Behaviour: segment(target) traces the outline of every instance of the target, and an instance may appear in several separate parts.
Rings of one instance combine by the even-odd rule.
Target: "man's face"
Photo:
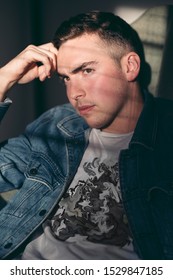
[[[128,82],[124,73],[123,72],[121,67],[111,57],[107,49],[97,35],[93,35],[85,34],[80,37],[67,41],[60,47],[58,55],[58,73],[65,83],[68,98],[73,107],[75,108],[79,115],[81,115],[92,128],[99,128],[109,132],[120,132],[119,126],[126,114],[126,108],[128,101]]]

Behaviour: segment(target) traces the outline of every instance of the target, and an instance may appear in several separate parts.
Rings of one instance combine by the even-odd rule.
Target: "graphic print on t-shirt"
[[[129,244],[131,240],[130,232],[128,226],[127,220],[123,209],[120,189],[119,180],[118,163],[107,163],[105,159],[102,163],[99,158],[95,158],[90,162],[85,162],[82,167],[82,179],[78,178],[75,184],[72,185],[59,203],[59,207],[55,215],[51,221],[51,228],[54,235],[57,239],[64,241],[69,239],[77,240],[78,236],[82,236],[84,240],[86,240],[97,243],[117,245],[117,246],[122,247]]]

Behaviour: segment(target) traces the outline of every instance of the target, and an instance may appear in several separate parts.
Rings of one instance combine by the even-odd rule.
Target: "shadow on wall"
[[[139,34],[143,43],[146,56],[146,61],[150,64],[152,71],[152,77],[149,89],[153,95],[157,96],[161,96],[167,98],[173,98],[173,90],[172,77],[169,76],[169,73],[171,73],[170,68],[172,64],[170,60],[172,56],[173,44],[171,39],[173,36],[172,31],[173,33],[172,23],[173,25],[173,12],[172,14],[173,6],[171,5],[167,5],[163,6],[159,6],[147,9],[142,9],[129,8],[125,7],[115,10],[119,15],[128,21]],[[135,21],[133,19],[136,17]]]
[[[173,34],[173,5],[168,5],[166,6],[161,6],[149,9],[143,14],[139,20],[135,21],[132,25],[139,33],[143,42],[146,55],[146,60],[150,63],[152,70],[152,78],[151,83],[149,88],[152,93],[156,96],[160,96],[166,98],[173,99],[173,82],[172,75],[170,75],[172,67],[173,61],[172,55],[173,45],[173,40],[172,42]]]

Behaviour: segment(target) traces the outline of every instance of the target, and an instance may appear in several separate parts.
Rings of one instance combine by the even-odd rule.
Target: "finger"
[[[54,53],[56,56],[58,53],[58,49],[54,47],[54,45],[50,42],[48,43],[37,46],[39,47]]]
[[[50,68],[54,67],[53,68],[54,72],[56,69],[56,59],[55,54],[43,48],[34,46],[35,45],[31,45],[26,49],[28,52],[28,56],[35,60],[35,62],[41,62],[47,68],[48,72],[50,72]]]
[[[40,78],[38,79],[43,80],[47,77],[50,77],[52,73],[56,70],[55,67],[56,62],[53,63],[53,60],[55,60],[55,54],[49,51],[45,50],[43,50],[33,45],[30,45],[25,49],[17,56],[5,66],[5,72],[7,73],[7,77],[12,83],[13,84],[17,82],[22,83],[26,83],[31,81],[35,79],[36,78]]]
[[[57,61],[58,51],[54,46],[52,43],[49,43],[45,44],[38,46],[39,50],[44,52],[46,54],[52,59],[53,67],[56,72],[57,68]]]
[[[40,81],[44,81],[46,78],[50,78],[51,76],[50,75],[48,76],[46,72],[45,67],[44,65],[43,65],[39,67],[38,70],[38,77]]]
[[[29,83],[30,82],[36,78],[38,78],[38,71],[37,67],[38,69],[37,65],[33,65],[29,70],[28,69],[25,75],[24,73],[20,79],[18,79],[18,83],[21,84]]]

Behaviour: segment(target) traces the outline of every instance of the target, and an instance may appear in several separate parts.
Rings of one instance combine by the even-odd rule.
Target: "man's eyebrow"
[[[79,72],[83,69],[87,67],[87,66],[94,65],[98,63],[97,61],[87,61],[89,62],[84,62],[70,71],[71,74],[75,74]],[[58,72],[58,76],[61,78],[67,75],[64,74],[59,72]]]
[[[94,65],[98,63],[97,61],[90,61],[88,62],[84,62],[80,65],[76,67],[72,70],[70,72],[71,74],[75,74],[79,72],[83,69],[87,67],[87,66]]]

